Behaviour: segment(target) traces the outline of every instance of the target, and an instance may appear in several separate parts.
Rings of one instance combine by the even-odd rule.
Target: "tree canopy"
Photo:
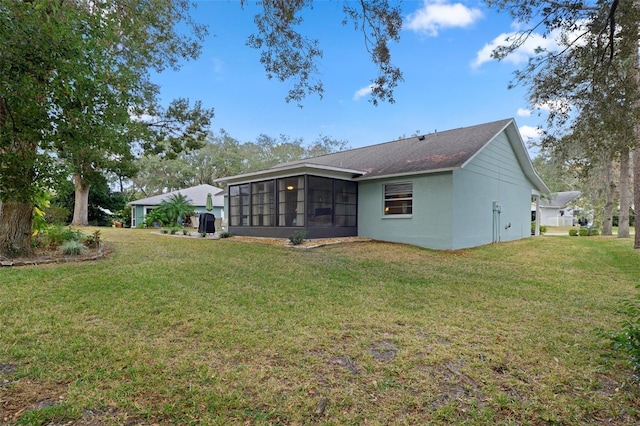
[[[529,87],[531,105],[546,106],[550,111],[547,121],[548,132],[541,145],[542,149],[560,161],[581,162],[583,172],[609,166],[613,160],[619,159],[621,166],[621,187],[625,188],[630,151],[635,151],[634,178],[635,206],[640,205],[640,127],[635,125],[640,117],[640,91],[638,65],[638,50],[640,15],[637,2],[620,2],[616,0],[586,2],[576,1],[559,2],[543,0],[528,1],[516,0],[488,0],[489,5],[509,12],[524,28],[493,53],[500,60],[515,51],[536,31],[556,42],[555,49],[545,50],[541,48],[522,70],[516,72],[514,84],[522,83]],[[636,233],[635,247],[640,249],[640,234]],[[621,194],[621,205],[628,205],[624,198],[627,193],[623,190]],[[614,175],[608,172],[604,174],[610,178]],[[623,231],[619,236],[629,235]],[[621,215],[621,221],[628,218]],[[612,194],[607,192],[609,201]]]
[[[142,0],[123,0],[88,2],[36,0],[28,1],[0,0],[0,169],[0,256],[30,253],[31,215],[34,201],[39,193],[61,181],[70,170],[80,184],[87,179],[85,175],[107,167],[110,162],[123,162],[129,158],[131,144],[135,139],[156,148],[163,142],[175,149],[176,141],[166,134],[151,131],[151,127],[137,118],[154,114],[157,109],[158,88],[151,82],[149,71],[178,66],[180,60],[195,58],[199,52],[199,42],[207,31],[189,18],[190,2],[182,0],[162,0],[150,3]],[[185,143],[189,144],[199,137],[187,129]]]

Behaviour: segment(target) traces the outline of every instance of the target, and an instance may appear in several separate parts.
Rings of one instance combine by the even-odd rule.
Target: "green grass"
[[[632,298],[640,271],[640,252],[632,250],[632,240],[607,237],[575,238],[542,237],[454,252],[440,252],[394,244],[363,242],[305,250],[244,243],[228,239],[173,238],[140,230],[103,228],[101,238],[115,250],[108,258],[96,262],[0,269],[0,424],[64,424],[74,421],[101,424],[381,424],[637,424],[640,420],[640,392],[624,354],[614,352],[600,330],[616,330],[623,317],[618,310],[621,300]]]

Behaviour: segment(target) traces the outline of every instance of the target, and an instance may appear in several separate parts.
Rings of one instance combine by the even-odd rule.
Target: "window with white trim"
[[[408,215],[412,214],[412,205],[413,195],[412,182],[403,182],[405,183],[384,184],[384,215]]]

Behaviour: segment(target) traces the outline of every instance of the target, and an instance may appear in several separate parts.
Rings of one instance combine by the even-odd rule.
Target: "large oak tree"
[[[566,145],[567,141],[580,146],[579,150],[588,162],[597,163],[603,157],[620,159],[623,170],[628,167],[629,151],[634,152],[634,205],[640,206],[640,145],[639,106],[640,92],[638,64],[638,50],[640,15],[636,1],[620,2],[616,0],[595,1],[503,0],[488,0],[489,5],[508,11],[525,28],[513,36],[494,52],[496,58],[503,58],[519,48],[534,32],[541,31],[545,37],[554,37],[559,49],[546,51],[541,49],[525,68],[516,73],[516,80],[530,87],[532,104],[553,106],[547,123],[563,137],[547,138],[551,149],[565,154],[576,149]],[[640,248],[640,233],[636,233],[635,248]]]
[[[140,124],[137,118],[151,113],[157,104],[158,88],[151,82],[149,71],[178,66],[180,59],[195,58],[199,52],[199,41],[204,34],[203,28],[193,23],[189,16],[190,3],[184,0],[174,1],[115,0],[111,1],[35,0],[29,1],[1,0],[0,5],[0,171],[0,256],[25,255],[31,252],[31,213],[38,194],[61,179],[61,173],[66,170],[73,172],[76,185],[84,195],[88,189],[83,173],[89,173],[100,166],[96,154],[106,160],[125,159],[133,140],[140,139],[154,145],[156,133],[148,132],[149,126]],[[176,29],[183,23],[189,30],[185,36]]]

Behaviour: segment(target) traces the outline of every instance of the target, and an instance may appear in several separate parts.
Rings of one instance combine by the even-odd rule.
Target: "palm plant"
[[[170,196],[168,200],[164,200],[154,211],[157,211],[162,214],[167,218],[169,226],[177,226],[178,220],[182,218],[183,219],[188,215],[193,213],[195,207],[191,204],[191,200],[182,194],[178,193]]]

